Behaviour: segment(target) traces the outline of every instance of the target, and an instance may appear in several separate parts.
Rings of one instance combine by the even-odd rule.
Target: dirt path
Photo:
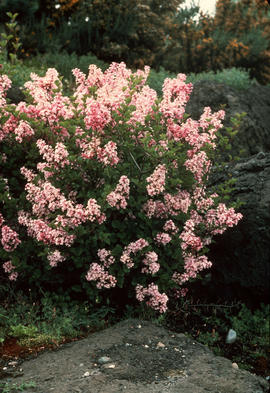
[[[176,334],[149,322],[136,320],[126,320],[110,328],[93,334],[86,338],[76,342],[65,344],[56,351],[44,352],[34,359],[24,361],[20,366],[22,370],[21,375],[16,378],[1,380],[20,385],[23,382],[34,381],[35,387],[24,389],[25,393],[117,393],[123,392],[132,393],[254,393],[265,393],[269,391],[268,383],[262,378],[241,370],[234,368],[229,360],[216,356],[206,347],[188,338],[182,334]]]

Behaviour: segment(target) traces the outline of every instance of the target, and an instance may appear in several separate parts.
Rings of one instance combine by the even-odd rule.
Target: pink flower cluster
[[[127,199],[129,198],[130,186],[129,188],[130,183],[128,178],[125,176],[121,176],[115,190],[108,194],[108,195],[106,199],[108,203],[111,207],[115,207],[118,209],[123,208],[121,209],[125,209],[127,206]]]
[[[158,286],[153,283],[150,283],[147,288],[143,288],[143,286],[138,284],[136,287],[136,298],[141,302],[146,300],[146,304],[155,310],[161,312],[159,313],[163,313],[167,311],[167,306],[168,298],[166,294],[164,293],[161,294],[158,290]]]
[[[197,256],[190,254],[184,254],[184,262],[185,262],[184,266],[185,272],[181,274],[176,272],[173,274],[172,279],[180,286],[192,278],[196,278],[198,272],[202,271],[202,270],[210,268],[213,264],[208,260],[206,256]]]
[[[87,281],[96,281],[96,285],[98,289],[105,288],[110,288],[115,286],[117,281],[115,277],[111,275],[106,271],[105,270],[103,266],[101,266],[97,263],[92,263],[87,273],[86,278]]]
[[[26,122],[24,121],[20,121],[18,125],[15,129],[14,132],[16,136],[15,137],[16,140],[20,143],[22,143],[23,139],[23,138],[30,137],[34,135],[34,131],[30,125]]]
[[[61,254],[59,250],[55,250],[55,251],[48,253],[47,258],[49,261],[50,266],[55,267],[57,266],[59,262],[63,262],[66,258],[63,256]]]
[[[7,75],[2,75],[1,73],[0,78],[0,94],[2,97],[9,88],[10,88],[12,83],[10,79],[9,79]]]
[[[84,122],[87,130],[91,129],[97,131],[102,132],[104,128],[111,120],[111,115],[110,111],[103,103],[99,102],[98,102],[92,98],[87,98],[86,103]]]
[[[109,141],[103,148],[99,146],[101,143],[100,138],[92,137],[89,143],[84,137],[82,140],[78,139],[76,141],[77,145],[82,149],[81,157],[85,159],[93,159],[95,158],[106,166],[111,165],[109,166],[114,166],[118,164],[119,160],[117,153],[117,146],[115,142]],[[75,134],[80,135],[80,131],[78,128]]]
[[[151,176],[147,177],[146,180],[148,184],[146,188],[147,188],[148,195],[152,196],[157,195],[163,192],[165,188],[165,184],[166,172],[167,172],[166,167],[163,163],[163,165],[159,164],[156,168]]]
[[[103,266],[107,268],[115,262],[115,258],[111,255],[111,251],[107,250],[103,248],[104,249],[99,249],[97,253],[100,260],[103,264]]]
[[[165,118],[172,118],[177,120],[181,120],[185,111],[185,106],[187,102],[192,91],[192,83],[187,84],[185,83],[186,75],[182,74],[178,74],[177,78],[173,79],[165,78],[163,85],[163,98],[159,105],[159,109],[163,114]]]
[[[167,218],[170,216],[177,216],[180,212],[187,213],[189,208],[191,204],[191,198],[190,194],[186,191],[178,190],[176,194],[172,195],[168,193],[164,193],[164,202],[160,200],[156,200],[150,199],[144,204],[143,209],[148,218],[156,217],[157,218]]]
[[[5,225],[1,227],[1,236],[2,234],[1,242],[3,247],[5,251],[11,252],[15,250],[16,248],[21,242],[17,233],[18,232],[13,231],[9,226]]]
[[[224,233],[227,227],[231,227],[237,224],[239,220],[243,217],[241,213],[236,213],[234,209],[233,208],[229,208],[229,210],[225,205],[225,204],[220,203],[217,208],[216,210],[212,209],[208,210],[206,214],[206,222],[208,227],[211,231],[212,235],[220,234]]]
[[[198,153],[193,154],[191,158],[189,159],[184,163],[185,167],[193,173],[195,178],[199,183],[203,183],[203,176],[208,173],[211,166],[211,163],[207,156],[207,155],[203,150]]]
[[[4,219],[2,214],[0,212],[0,228],[2,226],[5,220]]]
[[[31,219],[29,214],[19,210],[18,215],[18,222],[22,225],[26,226],[27,228],[28,235],[36,239],[44,244],[57,245],[64,245],[68,247],[73,243],[75,239],[75,235],[69,235],[65,230],[61,228],[59,229],[55,229],[50,227],[49,223],[41,219]]]
[[[169,221],[166,221],[163,227],[164,231],[169,232],[174,235],[178,232],[179,229],[177,227],[172,220],[167,220]]]
[[[8,262],[3,263],[3,265],[2,265],[5,272],[9,274],[9,280],[11,281],[15,281],[17,279],[18,275],[18,274],[15,270],[16,268],[12,263],[11,261],[6,261]]]
[[[145,253],[145,257],[142,262],[145,265],[141,270],[142,273],[148,273],[152,275],[153,275],[158,272],[160,268],[160,264],[158,262],[157,264],[158,256],[155,252],[152,251]]]
[[[159,244],[161,244],[165,246],[167,244],[171,241],[171,236],[169,234],[165,233],[158,233],[155,238],[156,242]]]
[[[54,149],[51,146],[47,145],[45,141],[41,139],[39,139],[36,143],[37,146],[41,155],[42,155],[44,160],[46,161],[45,165],[46,167],[59,168],[63,168],[64,166],[69,164],[69,160],[67,159],[68,155],[69,155],[65,145],[62,143],[57,143]],[[38,166],[37,168],[43,171],[42,167]]]
[[[149,244],[145,239],[141,238],[134,242],[132,242],[126,247],[125,247],[124,251],[120,258],[120,261],[125,264],[128,268],[132,268],[134,265],[134,263],[131,257],[130,256],[131,253],[135,254],[139,251],[148,246]]]

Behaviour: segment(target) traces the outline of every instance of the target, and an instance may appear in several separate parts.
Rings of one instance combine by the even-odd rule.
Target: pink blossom
[[[134,105],[136,108],[131,117],[128,123],[135,124],[138,122],[141,124],[145,124],[145,117],[153,112],[152,107],[154,104],[157,98],[157,94],[155,90],[151,89],[148,85],[144,86],[143,87],[140,91],[133,94],[132,99],[130,105]]]
[[[20,143],[22,143],[23,139],[29,136],[31,136],[30,137],[34,135],[34,131],[30,125],[26,122],[24,121],[20,121],[18,125],[15,129],[14,132],[16,136],[15,137],[16,140]]]
[[[4,219],[2,214],[0,212],[0,228],[2,226],[5,220]]]
[[[16,249],[16,248],[21,242],[19,239],[17,232],[13,231],[9,226],[5,225],[3,227],[2,225],[1,231],[2,237],[1,242],[3,246],[4,250],[10,252]]]
[[[168,244],[171,240],[171,238],[169,234],[165,233],[158,233],[155,238],[155,241],[160,244],[164,245]]]
[[[9,277],[8,275],[10,281],[15,281],[17,279],[18,275],[18,273],[14,271],[16,268],[12,263],[12,261],[8,261],[2,264],[3,268],[6,273],[9,273]]]
[[[187,84],[185,83],[186,75],[182,74],[178,74],[176,78],[172,79],[166,78],[163,84],[163,98],[159,105],[159,110],[163,113],[164,117],[175,118],[173,119],[181,120],[185,111],[185,106],[187,102],[192,91],[192,83]]]
[[[101,162],[106,166],[111,165],[109,166],[114,166],[118,164],[119,160],[118,156],[117,155],[117,146],[115,142],[109,141],[104,147],[104,148],[98,151],[97,154],[97,159]]]
[[[2,74],[1,76],[0,74],[0,95],[4,95],[7,90],[11,87],[12,83],[10,79],[9,79],[7,75]]]
[[[187,213],[189,208],[191,204],[191,198],[189,192],[184,190],[178,190],[178,192],[174,195],[167,193],[164,195],[164,199],[166,207],[167,210],[170,215],[175,216],[179,214],[179,212]]]
[[[103,248],[98,250],[98,256],[100,260],[103,264],[103,266],[107,268],[112,264],[115,262],[115,258],[111,255],[111,251],[107,250]]]
[[[168,298],[166,294],[164,293],[161,294],[158,290],[158,286],[153,283],[150,283],[147,288],[143,288],[143,286],[138,284],[136,287],[136,298],[141,302],[145,300],[146,300],[146,304],[155,310],[161,312],[159,313],[163,313],[167,311],[167,306]]]
[[[129,197],[130,188],[129,185],[130,184],[129,179],[125,176],[121,176],[115,190],[108,194],[106,199],[109,205],[118,209],[122,208],[124,210],[127,206],[127,200]]]
[[[69,155],[65,145],[62,143],[56,143],[56,145],[54,149],[50,146],[45,143],[42,139],[38,139],[36,143],[40,153],[43,157],[47,163],[53,164],[52,167],[59,167],[63,168],[64,166],[69,164],[69,160],[67,159],[68,155]],[[47,167],[50,167],[50,165],[46,164]]]
[[[196,278],[198,272],[202,270],[210,268],[213,264],[208,260],[206,256],[196,256],[191,254],[187,254],[185,255],[184,256],[184,263],[185,261],[184,268],[186,270],[182,274],[175,272],[172,277],[173,281],[175,281],[178,285],[182,285],[185,281],[186,282],[192,278]]]
[[[146,188],[147,188],[148,195],[153,196],[159,194],[163,192],[165,188],[165,184],[166,172],[167,172],[166,167],[163,163],[163,165],[159,164],[156,168],[151,176],[147,177],[146,181],[147,181],[148,184]]]
[[[64,261],[66,258],[60,254],[59,250],[54,250],[56,251],[50,252],[47,256],[48,261],[49,259],[50,266],[55,267],[56,267],[58,263]]]
[[[160,200],[156,201],[149,199],[143,206],[143,210],[148,218],[156,217],[157,218],[167,218],[169,213],[167,206],[161,201]]]
[[[88,129],[92,129],[101,132],[104,128],[111,120],[111,114],[109,110],[105,105],[100,102],[96,101],[92,98],[87,98],[86,103],[86,107],[84,112],[85,116],[84,117],[84,122],[87,130]]]
[[[203,151],[200,152],[195,154],[194,154],[192,158],[189,159],[184,163],[185,167],[193,173],[196,180],[201,184],[203,180],[203,176],[208,173],[211,166],[211,163],[207,156],[207,154]]]
[[[172,220],[167,220],[169,221],[166,221],[163,227],[164,231],[172,233],[173,235],[177,233],[178,231],[178,229]]]
[[[135,254],[139,251],[148,246],[150,244],[144,239],[141,238],[134,242],[132,242],[127,246],[126,246],[120,258],[120,261],[125,264],[128,268],[132,268],[134,265],[134,263],[130,256],[131,253]]]
[[[115,286],[117,281],[115,277],[109,274],[103,267],[96,263],[92,263],[87,273],[86,278],[87,281],[94,281],[98,282],[96,284],[97,288],[101,289],[102,288],[110,288]]]
[[[25,177],[28,182],[32,182],[36,176],[33,171],[28,169],[24,167],[21,167],[20,170],[21,174]]]
[[[147,252],[145,255],[145,257],[142,262],[146,266],[141,269],[142,274],[143,273],[148,273],[153,275],[158,272],[160,268],[160,264],[158,262],[157,264],[158,256],[155,252],[151,251],[152,252]]]

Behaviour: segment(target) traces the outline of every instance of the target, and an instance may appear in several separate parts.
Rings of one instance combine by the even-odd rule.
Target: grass
[[[36,385],[36,383],[32,381],[30,382],[24,382],[20,384],[14,383],[10,383],[6,382],[2,383],[0,381],[0,385],[1,393],[10,393],[23,392],[25,389],[35,387]]]

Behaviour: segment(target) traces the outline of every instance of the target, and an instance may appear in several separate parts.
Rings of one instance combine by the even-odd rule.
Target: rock
[[[103,367],[105,369],[113,369],[117,366],[115,364],[111,363],[106,363],[108,364],[104,364]]]
[[[102,358],[101,356],[98,360],[98,363],[101,364],[105,364],[111,361],[110,357],[104,356]]]
[[[227,166],[222,173],[213,174],[209,184],[214,189],[222,181],[231,177],[236,178],[235,189],[231,195],[231,201],[239,199],[245,203],[238,209],[243,215],[243,219],[234,227],[228,229],[223,235],[214,237],[215,243],[210,245],[209,258],[213,263],[210,286],[212,291],[231,301],[236,298],[258,306],[260,302],[269,303],[270,260],[270,153],[260,153],[249,158],[240,160],[237,164]]]
[[[62,393],[80,392],[89,393],[100,392],[105,393],[122,392],[125,386],[128,393],[218,393],[268,393],[269,383],[264,379],[241,369],[234,369],[230,360],[215,355],[205,346],[194,341],[182,334],[177,334],[172,338],[172,332],[159,325],[154,324],[148,321],[129,319],[104,330],[91,334],[84,339],[73,342],[71,346],[64,344],[59,351],[47,351],[35,358],[27,360],[23,364],[25,374],[15,381],[19,385],[26,381],[35,381],[36,386],[30,389],[26,389],[24,393],[47,393],[51,391]],[[89,362],[89,354],[95,354],[98,359],[102,356],[109,357],[114,360],[115,368],[106,368],[102,367],[98,370],[85,370],[86,376],[79,378],[84,373],[78,373],[78,364]],[[156,342],[163,342],[168,350],[158,350],[154,345],[147,349],[141,345],[142,341],[153,340],[154,336]],[[131,329],[137,322],[141,322],[141,329]],[[125,341],[133,343],[132,347],[125,347]],[[181,355],[173,349],[175,348],[181,349]],[[182,353],[186,354],[185,358],[181,357]],[[3,382],[11,380],[6,378]]]
[[[165,344],[161,343],[163,342],[158,342],[157,344],[157,348],[165,348]]]
[[[226,342],[227,344],[231,344],[235,342],[237,337],[237,336],[236,332],[232,329],[230,329],[228,333],[226,338]]]
[[[226,113],[224,122],[224,126],[230,126],[230,118],[239,113],[245,112],[246,116],[243,120],[239,133],[233,138],[232,145],[232,150],[233,156],[237,156],[241,148],[245,150],[243,157],[247,157],[255,154],[259,152],[270,152],[270,86],[253,85],[246,90],[240,91],[226,85],[211,81],[201,81],[194,83],[192,94],[186,108],[186,113],[190,114],[192,119],[198,119],[202,113],[205,106],[210,106],[213,111],[217,111],[221,109],[221,105],[225,105],[224,109]]]
[[[233,364],[232,362],[232,367],[235,369],[239,369],[239,368],[238,364],[234,362]]]

